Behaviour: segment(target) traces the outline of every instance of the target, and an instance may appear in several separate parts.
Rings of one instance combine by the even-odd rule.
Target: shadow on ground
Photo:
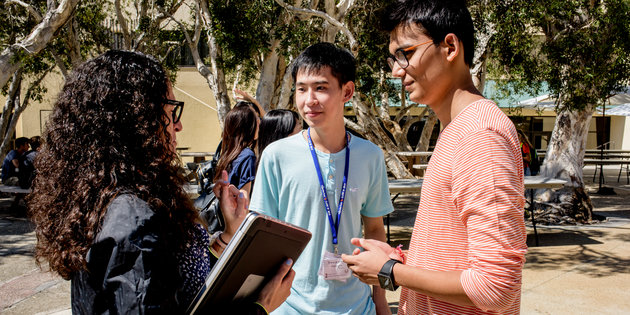
[[[22,206],[14,207],[10,206],[12,198],[2,198],[0,201],[0,240],[0,264],[4,264],[4,260],[11,256],[25,256],[32,257],[34,249],[34,226],[26,217],[26,208]]]
[[[563,251],[559,254],[548,251],[536,251],[535,248],[531,248],[527,255],[527,264],[529,268],[534,268],[538,270],[556,270],[562,268],[576,268],[576,272],[595,277],[606,277],[618,274],[626,274],[630,273],[630,259],[629,259],[596,249],[592,246],[580,245],[578,248],[570,253]]]

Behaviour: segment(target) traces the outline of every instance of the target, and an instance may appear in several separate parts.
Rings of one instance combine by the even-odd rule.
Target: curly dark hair
[[[184,244],[190,237],[190,232],[198,218],[191,201],[183,189],[184,179],[178,171],[180,160],[170,148],[170,136],[166,128],[172,119],[164,112],[164,103],[168,90],[167,73],[154,58],[135,52],[109,51],[75,68],[59,95],[44,134],[44,144],[34,165],[38,171],[28,203],[30,215],[36,226],[37,243],[35,256],[38,264],[47,261],[52,269],[66,279],[71,278],[73,274],[86,268],[86,254],[99,231],[109,203],[119,194],[132,194],[145,201],[155,213],[165,217],[169,225],[163,228],[172,231],[173,239],[164,240],[170,244]]]

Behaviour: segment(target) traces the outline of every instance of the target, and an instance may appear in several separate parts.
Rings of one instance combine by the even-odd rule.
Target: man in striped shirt
[[[384,20],[384,27],[390,34],[389,50],[392,55],[387,59],[394,77],[400,78],[412,101],[430,106],[444,126],[430,161],[424,181],[420,203],[407,257],[384,243],[372,240],[353,239],[353,244],[364,248],[342,257],[357,277],[368,284],[378,284],[390,290],[402,285],[399,314],[518,314],[520,310],[522,268],[525,260],[526,238],[523,215],[524,199],[523,167],[518,137],[514,125],[493,102],[484,98],[474,85],[470,73],[474,49],[473,23],[464,1],[427,0],[423,1],[397,1],[390,7]]]

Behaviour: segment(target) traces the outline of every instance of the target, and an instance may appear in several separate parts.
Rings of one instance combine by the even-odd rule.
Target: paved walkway
[[[614,188],[618,195],[606,196],[591,194],[596,213],[607,217],[606,221],[586,226],[538,226],[540,246],[534,248],[532,227],[528,226],[528,242],[530,246],[524,271],[521,309],[523,314],[630,314],[630,185],[625,185],[625,179],[617,183],[618,166],[609,166],[606,171],[607,184]],[[23,213],[9,210],[10,199],[0,199],[0,314],[70,314],[69,282],[49,273],[40,271],[32,257],[35,239],[32,225],[26,220]],[[400,196],[395,203],[396,211],[392,216],[392,240],[407,247],[418,201],[418,196]],[[597,191],[597,185],[591,183],[593,169],[586,168],[585,178],[589,192]],[[398,291],[388,294],[388,300],[393,311],[397,311],[399,295]]]

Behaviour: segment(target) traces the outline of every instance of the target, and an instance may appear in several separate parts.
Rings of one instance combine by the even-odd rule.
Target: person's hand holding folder
[[[221,235],[222,240],[228,244],[249,212],[248,207],[249,200],[246,191],[239,190],[228,182],[228,173],[224,170],[220,180],[215,183],[214,190],[215,195],[219,198],[221,211],[223,215],[225,223],[225,229]],[[266,312],[271,312],[277,308],[288,298],[295,275],[295,271],[291,268],[293,263],[293,259],[287,259],[279,268],[275,276],[265,285],[255,303],[264,308]]]

